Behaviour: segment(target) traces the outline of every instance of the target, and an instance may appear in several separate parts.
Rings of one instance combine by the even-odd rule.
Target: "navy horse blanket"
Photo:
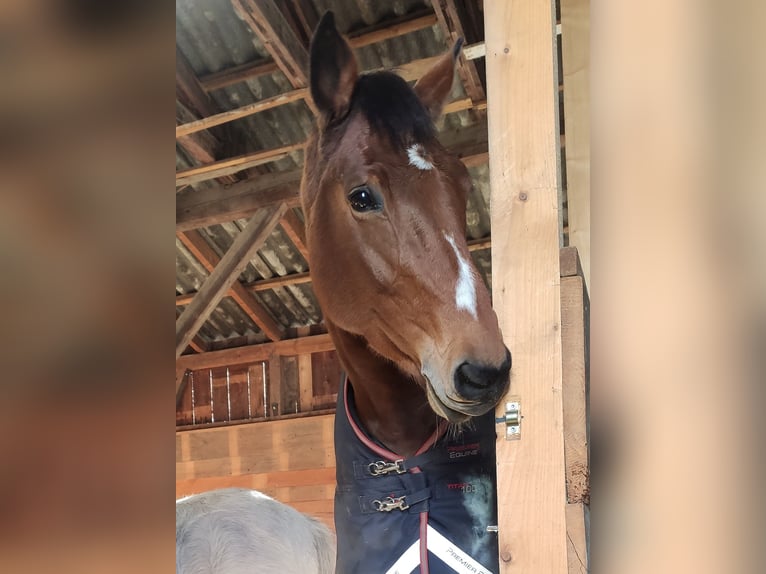
[[[336,488],[334,508],[338,545],[337,574],[495,574],[499,571],[497,533],[487,531],[488,526],[497,524],[495,452],[495,423],[493,411],[475,418],[461,430],[448,429],[445,420],[414,456],[404,459],[370,438],[361,427],[354,407],[353,389],[347,380],[339,393],[335,420]]]

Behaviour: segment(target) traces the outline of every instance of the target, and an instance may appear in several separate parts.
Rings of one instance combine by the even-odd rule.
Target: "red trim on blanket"
[[[380,456],[393,462],[403,457],[377,444],[368,438],[366,434],[361,430],[352,416],[349,409],[348,393],[347,393],[349,381],[347,376],[344,383],[344,404],[346,412],[346,417],[358,439],[367,447]],[[432,434],[417,451],[415,455],[421,454],[433,446],[446,431],[448,424],[446,420],[441,420]],[[419,472],[419,469],[413,467],[413,472]]]

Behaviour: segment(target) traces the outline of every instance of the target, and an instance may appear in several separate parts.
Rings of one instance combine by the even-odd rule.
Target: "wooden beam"
[[[259,38],[277,65],[294,88],[308,87],[308,72],[309,64],[308,53],[273,0],[232,0],[232,4],[236,12],[248,25]]]
[[[428,9],[365,28],[349,35],[349,43],[355,48],[366,46],[433,26],[437,22],[435,14]],[[208,92],[216,89],[220,89],[264,75],[273,73],[279,69],[276,63],[272,60],[262,60],[260,61],[247,63],[201,77],[199,81],[202,88]]]
[[[328,333],[295,339],[285,339],[273,342],[233,348],[193,355],[185,355],[177,358],[176,364],[177,368],[185,368],[191,370],[220,367],[243,364],[255,363],[268,360],[272,354],[287,356],[293,356],[334,350],[334,345]]]
[[[263,208],[284,203],[290,206],[296,206],[300,204],[298,182],[290,184],[279,184],[269,187],[264,187],[264,181],[260,179],[255,181],[247,180],[230,187],[217,186],[207,190],[192,193],[187,197],[177,201],[177,210],[176,231],[184,231],[214,225],[252,216]],[[204,194],[208,198],[216,197],[200,203],[194,201],[196,193]],[[230,190],[235,192],[227,198],[226,193]]]
[[[566,508],[567,528],[567,574],[588,574],[589,570],[589,563],[587,539],[588,533],[588,518],[589,512],[587,507],[581,503],[567,504]]]
[[[434,0],[432,4],[440,26],[445,36],[448,40],[451,47],[455,42],[459,37],[465,39],[466,35],[455,0]],[[466,58],[465,53],[461,53],[457,63],[457,70],[467,94],[474,103],[485,99],[484,89],[478,74],[475,64]]]
[[[176,172],[176,186],[198,183],[207,180],[236,173],[255,166],[281,159],[289,153],[302,149],[305,145],[305,141],[295,144],[291,144],[272,149],[255,152],[234,157],[208,164]]]
[[[217,112],[212,101],[200,84],[191,66],[186,58],[176,45],[176,90],[177,96],[186,107],[194,112],[204,116],[209,116]]]
[[[280,339],[284,334],[281,326],[276,322],[256,299],[236,280],[225,294],[232,297],[235,301],[250,318],[271,340]],[[207,269],[209,273],[213,273],[220,263],[221,259],[198,231],[191,231],[177,234],[180,240],[197,260]]]
[[[563,398],[564,441],[566,469],[566,482],[567,502],[572,503],[589,502],[589,462],[587,428],[587,379],[586,375],[587,355],[586,311],[587,307],[587,297],[581,276],[561,277],[561,311]]]
[[[296,273],[279,277],[242,284],[243,288],[249,291],[258,292],[294,285],[310,283],[311,279],[309,271],[302,273]],[[176,306],[181,306],[189,304],[192,300],[196,292],[176,296]],[[231,296],[231,291],[226,295]]]
[[[288,236],[296,248],[307,262],[309,261],[309,254],[306,245],[306,235],[304,223],[300,220],[291,208],[285,214],[281,222],[282,228]]]
[[[239,119],[270,109],[308,97],[308,87],[295,90],[256,102],[242,107],[216,114],[203,119],[187,123],[176,127],[176,138]]]
[[[590,289],[590,73],[590,49],[589,18],[590,0],[561,0],[561,21],[562,63],[564,82],[564,122],[566,138],[566,159],[569,244],[577,247],[582,264],[586,286]]]
[[[250,221],[248,225],[239,235],[202,286],[197,295],[176,322],[176,357],[178,357],[226,293],[255,253],[262,245],[271,233],[287,209],[285,204],[264,209]],[[274,340],[282,337],[282,328],[274,323],[265,334]]]
[[[369,27],[354,33],[349,34],[348,39],[352,48],[358,48],[405,35],[409,33],[432,27],[437,23],[437,18],[435,14],[429,10],[425,10],[412,14],[407,15]]]
[[[484,4],[488,101],[492,239],[492,293],[501,328],[513,357],[514,367],[509,395],[520,400],[522,417],[520,440],[505,440],[505,431],[498,431],[497,450],[500,572],[564,573],[567,568],[566,496],[563,428],[558,200],[560,181],[558,170],[558,116],[553,2],[515,0],[511,2],[488,2]],[[503,416],[506,399],[500,402],[497,416]]]
[[[253,62],[249,62],[200,77],[199,80],[201,87],[208,92],[226,87],[278,71],[280,69],[273,60],[268,59]]]

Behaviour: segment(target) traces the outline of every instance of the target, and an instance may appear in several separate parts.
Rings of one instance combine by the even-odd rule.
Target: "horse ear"
[[[358,65],[352,49],[336,28],[333,12],[329,11],[324,14],[315,31],[311,42],[310,53],[310,88],[311,96],[326,123],[341,118],[347,113],[358,75]]]
[[[434,121],[440,117],[452,87],[454,76],[454,68],[464,40],[459,37],[452,49],[443,55],[417,82],[414,87],[415,92],[426,107]]]

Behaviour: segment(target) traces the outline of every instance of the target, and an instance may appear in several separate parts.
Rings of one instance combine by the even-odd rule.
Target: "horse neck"
[[[425,391],[413,380],[388,360],[379,356],[369,349],[364,339],[342,330],[327,322],[328,328],[354,391],[354,402],[359,419],[367,434],[379,441],[390,450],[404,457],[413,455],[435,430],[438,418],[428,403]]]

